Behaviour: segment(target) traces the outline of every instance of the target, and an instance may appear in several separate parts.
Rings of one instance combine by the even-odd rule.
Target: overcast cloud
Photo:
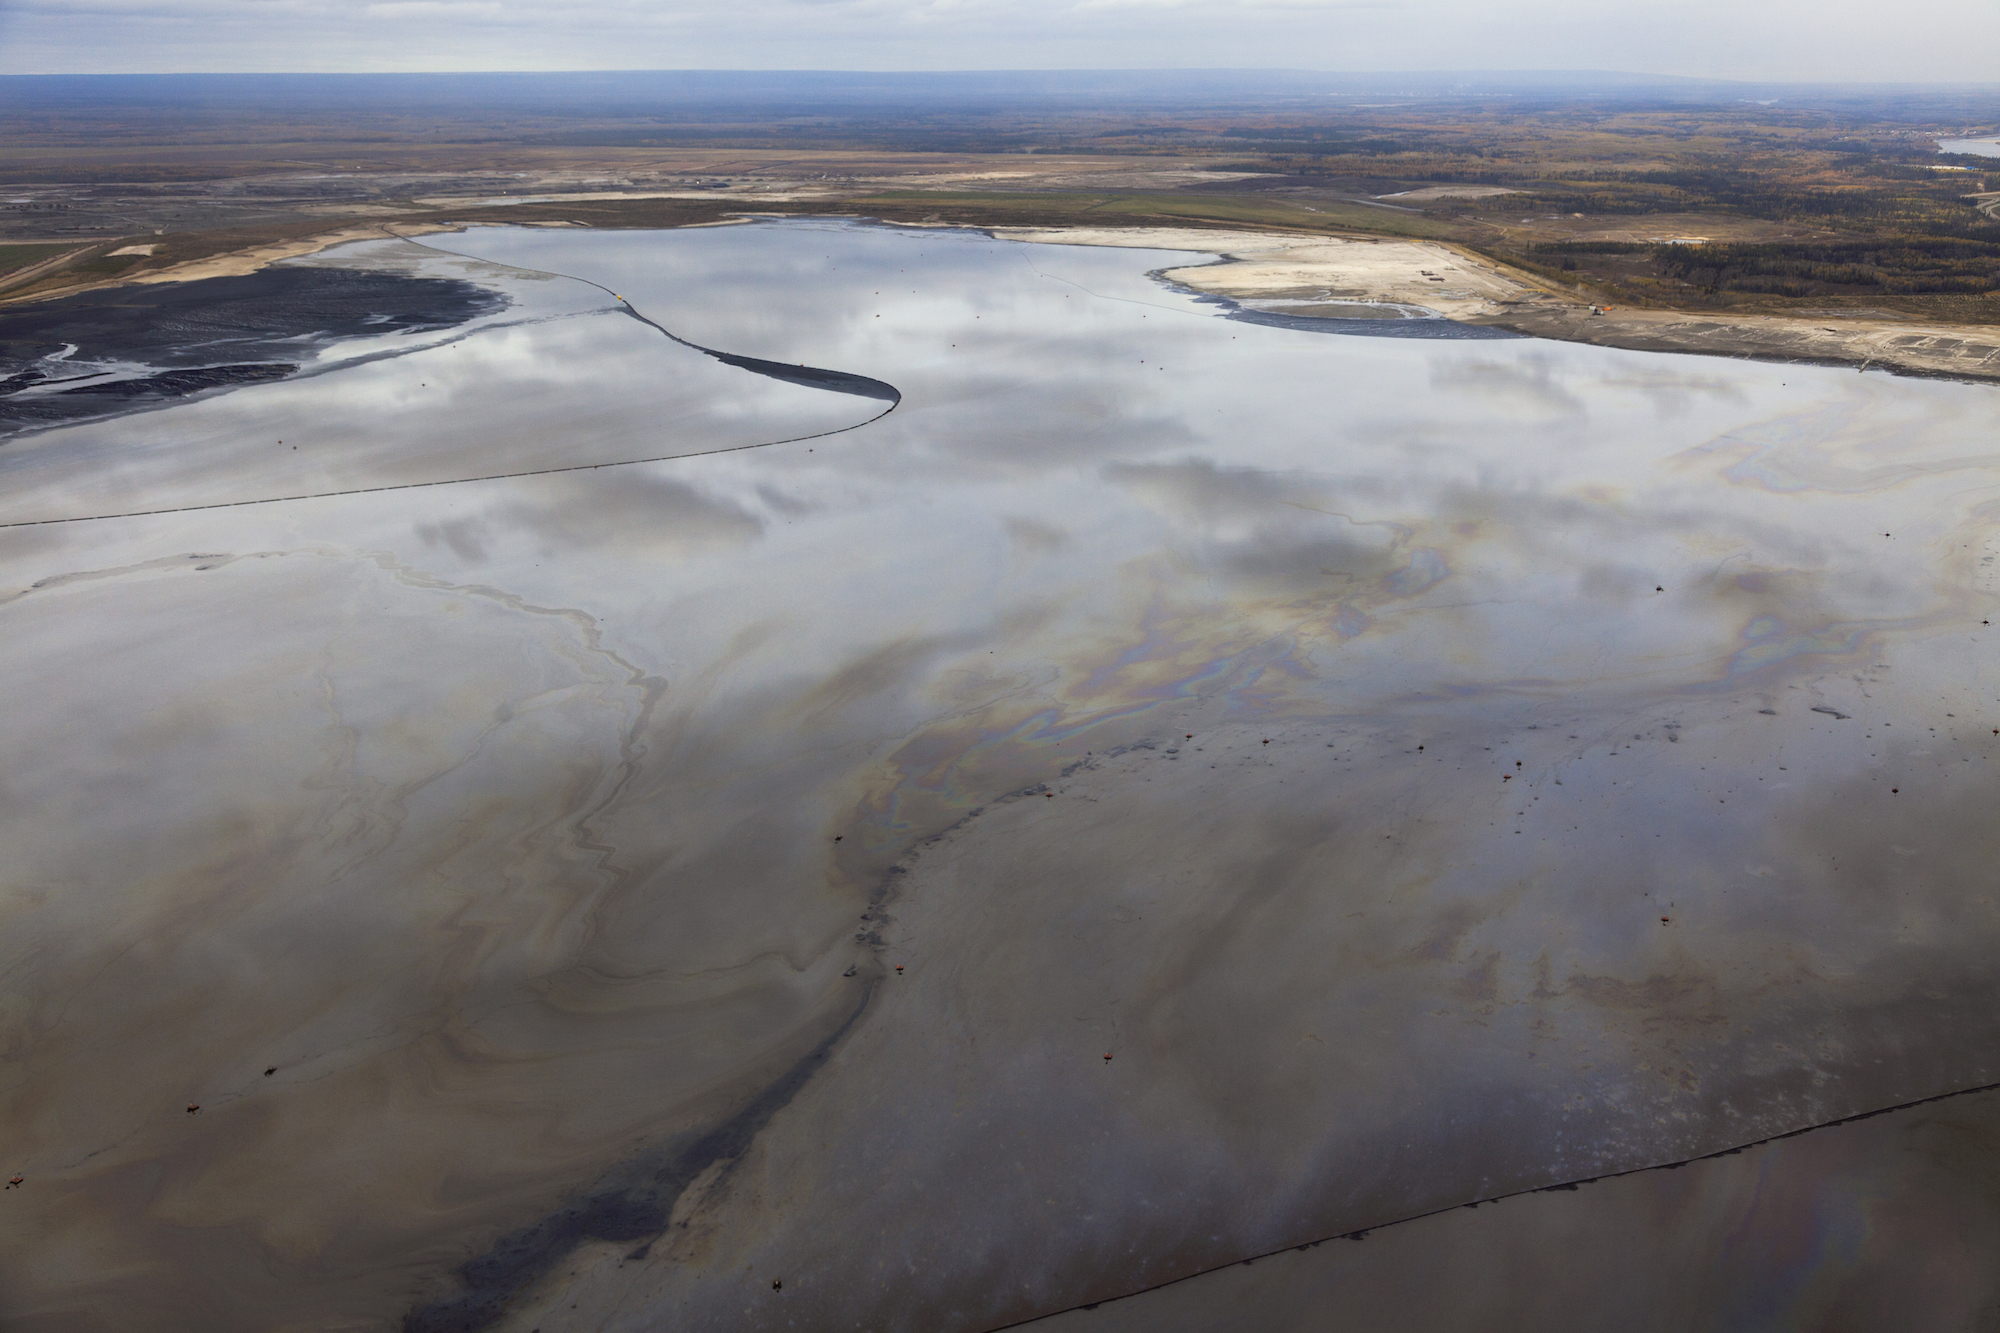
[[[0,72],[361,71],[731,68],[874,69],[1272,67],[1330,70],[1593,69],[1752,79],[2000,82],[2000,0],[1909,0],[1897,5],[1844,0],[4,0],[2,0],[0,0]]]

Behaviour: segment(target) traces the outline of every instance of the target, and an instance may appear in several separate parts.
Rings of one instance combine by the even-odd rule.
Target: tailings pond
[[[298,267],[422,292],[369,318],[249,320],[242,347],[95,346],[57,319],[22,337],[22,402],[93,374],[138,388],[13,417],[0,451],[0,655],[10,687],[0,808],[0,1168],[2,1322],[19,1329],[989,1329],[1437,1210],[1686,1159],[2000,1080],[2000,780],[2000,397],[1990,387],[1509,339],[1369,337],[1252,323],[1147,276],[1188,254],[1007,243],[971,232],[804,220],[652,233],[503,227],[342,247]],[[1783,1159],[1802,1204],[1763,1226],[1728,1197],[1592,1186],[1451,1214],[1454,1265],[1564,1263],[1564,1235],[1669,1235],[1653,1253],[1698,1268],[1728,1243],[1785,1256],[1797,1217],[1853,1217],[1841,1263],[1870,1245],[1857,1153],[1799,1148]],[[1354,1284],[1408,1290],[1418,1241],[1242,1270],[1206,1297],[1302,1329]],[[1990,1263],[1937,1276],[1914,1308],[1986,1308]],[[1771,1327],[1825,1294],[1804,1279],[1762,1290]],[[226,364],[285,368],[199,382],[157,376]],[[1953,1149],[1987,1161],[1990,1115]],[[1683,1289],[1697,1323],[1737,1308]]]

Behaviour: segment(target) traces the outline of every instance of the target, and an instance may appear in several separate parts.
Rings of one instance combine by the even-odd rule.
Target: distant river
[[[2000,139],[1975,140],[1970,138],[1957,140],[1939,140],[1939,152],[1995,157],[2000,157]]]

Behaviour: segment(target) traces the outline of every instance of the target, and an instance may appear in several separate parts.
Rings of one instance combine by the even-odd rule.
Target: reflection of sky
[[[1914,624],[1943,610],[1950,595],[1925,575],[1963,514],[1953,471],[1990,467],[1993,408],[1979,391],[1804,370],[1781,375],[1689,358],[1636,358],[1534,342],[1477,348],[1392,347],[1228,324],[1142,276],[1168,256],[993,244],[965,233],[903,233],[823,224],[830,245],[772,246],[769,227],[708,229],[663,252],[629,233],[564,236],[487,228],[451,242],[480,255],[539,266],[552,246],[574,270],[623,287],[641,307],[693,339],[761,356],[863,370],[899,385],[905,405],[867,436],[784,468],[782,487],[837,527],[867,512],[894,518],[844,558],[922,548],[924,584],[886,599],[927,628],[1036,601],[1062,625],[1100,624],[1145,584],[1149,635],[1172,635],[1180,654],[1224,631],[1344,645],[1343,693],[1459,688],[1485,681],[1595,679],[1613,669],[1694,683],[1768,659],[1771,616],[1790,626],[1787,652],[1851,652],[1855,625]],[[1408,654],[1405,635],[1451,634],[1453,652]],[[729,272],[734,300],[703,297],[703,274]],[[1011,537],[1007,523],[1038,525],[1040,546]],[[1105,681],[1111,662],[1082,669],[1078,682]],[[770,541],[812,541],[796,522]],[[1772,488],[1811,502],[1772,506]],[[801,548],[771,558],[812,564]]]
[[[868,919],[909,956],[952,956],[955,994],[1013,1052],[1064,1029],[1034,1004],[1147,1016],[1173,1047],[1156,1095],[1187,1116],[1084,1156],[1060,1127],[1116,1110],[1009,1065],[953,1064],[924,1084],[934,1032],[886,1012],[869,1031],[909,1093],[901,1111],[851,1090],[879,1053],[818,1079],[813,1122],[868,1179],[812,1186],[865,1212],[887,1178],[980,1180],[987,1164],[927,1097],[945,1088],[1035,1133],[1051,1174],[1020,1187],[1047,1199],[1161,1178],[1242,1181],[1203,1195],[1225,1249],[1314,1217],[1365,1154],[1385,1184],[1338,1195],[1357,1208],[1453,1196],[1472,1178],[1557,1179],[1773,1129],[1957,1072],[1951,1033],[1994,925],[1959,890],[1983,873],[1993,692],[1978,628],[1991,606],[1994,399],[1975,387],[1552,344],[1351,339],[1238,324],[1144,276],[1186,255],[1004,244],[971,233],[804,222],[650,234],[480,228],[436,245],[602,283],[690,342],[888,380],[904,401],[866,429],[767,449],[551,477],[3,533],[9,670],[42,696],[6,724],[13,764],[0,830],[21,883],[66,886],[11,927],[42,950],[19,984],[65,1014],[24,1068],[38,1108],[23,1152],[43,1164],[103,1153],[76,1181],[76,1245],[94,1245],[90,1202],[195,1141],[251,1183],[281,1156],[313,1225],[450,1251],[759,1085],[841,1019],[856,922],[906,851],[983,810],[951,881]],[[738,373],[602,309],[601,293],[534,279],[550,312],[396,357],[41,437],[0,454],[9,517],[260,495],[307,480],[360,486],[752,443],[855,423],[880,405]],[[270,1116],[264,1138],[229,1139],[222,1109],[163,1138],[67,1041],[151,1096]],[[1035,836],[1012,793],[1068,783],[1121,821],[1075,838]],[[1002,977],[980,957],[1066,956],[1113,894],[1134,900],[1133,945]],[[1768,1037],[1836,996],[1879,1006],[1881,1024],[1793,1050]],[[276,1195],[218,1201],[221,1177],[192,1167],[172,1206],[195,1218],[265,1216]],[[331,1136],[366,1148],[413,1193],[347,1181],[305,1147]],[[330,1129],[322,1106],[371,1107],[399,1088],[387,1128]],[[1288,1027],[1298,1017],[1345,1073],[1302,1072]],[[311,1106],[260,1080],[272,1062],[313,1072]],[[332,1268],[284,1258],[292,1302]],[[1202,914],[1236,887],[1283,906]],[[440,1220],[426,1190],[462,1197],[471,1220]],[[87,845],[75,835],[78,792],[102,810]],[[142,1226],[118,1242],[136,1266],[154,1243]]]

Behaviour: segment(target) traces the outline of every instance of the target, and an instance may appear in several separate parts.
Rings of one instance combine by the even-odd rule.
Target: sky
[[[694,69],[1288,68],[1343,71],[1581,69],[1785,81],[2000,82],[2000,3],[1990,0],[1755,0],[727,0],[0,0],[0,73]]]

